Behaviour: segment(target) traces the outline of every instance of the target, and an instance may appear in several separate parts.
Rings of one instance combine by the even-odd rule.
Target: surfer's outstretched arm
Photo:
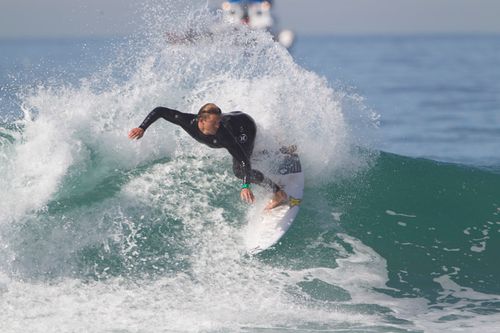
[[[189,123],[194,117],[193,115],[180,112],[176,110],[163,107],[157,107],[151,111],[146,117],[139,127],[145,131],[153,123],[160,118],[162,118],[170,122],[181,126]]]
[[[172,123],[179,125],[185,129],[192,120],[193,120],[194,116],[190,114],[180,112],[176,110],[163,107],[157,107],[150,112],[146,117],[139,127],[134,128],[130,131],[128,135],[130,139],[140,139],[144,134],[148,127],[160,118],[162,118]]]

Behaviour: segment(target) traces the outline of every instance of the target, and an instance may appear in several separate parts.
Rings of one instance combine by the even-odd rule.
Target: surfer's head
[[[207,103],[201,107],[198,113],[198,127],[203,134],[208,135],[215,135],[220,125],[221,113],[221,109],[216,105],[212,103]]]

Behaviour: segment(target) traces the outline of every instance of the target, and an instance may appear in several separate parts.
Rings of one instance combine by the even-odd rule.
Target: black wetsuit
[[[233,158],[233,170],[235,175],[239,178],[243,180],[243,184],[248,184],[252,183],[265,185],[271,187],[275,193],[281,188],[263,175],[260,171],[252,169],[250,160],[253,150],[257,129],[254,121],[249,115],[238,111],[222,114],[220,126],[215,135],[206,135],[201,132],[198,127],[198,117],[194,114],[185,113],[175,110],[163,107],[157,107],[148,115],[139,127],[145,130],[154,122],[158,119],[162,118],[170,122],[180,126],[191,136],[196,140],[212,148],[226,148]]]

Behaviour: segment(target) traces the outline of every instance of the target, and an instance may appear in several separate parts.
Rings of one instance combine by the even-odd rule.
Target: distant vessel
[[[292,46],[295,38],[294,34],[291,30],[285,29],[276,32],[276,27],[275,20],[272,14],[272,2],[268,0],[232,0],[230,1],[218,2],[222,9],[223,17],[222,22],[217,23],[203,29],[189,28],[181,31],[177,30],[165,32],[164,36],[168,43],[179,44],[195,42],[200,40],[213,38],[220,33],[241,25],[245,25],[254,30],[264,30],[270,32],[281,45],[288,49]]]
[[[272,2],[268,0],[232,0],[223,2],[221,6],[223,11],[223,15],[224,21],[230,24],[243,24],[248,26],[249,28],[257,30],[265,30],[270,31],[278,42],[286,48],[290,48],[293,44],[295,38],[294,34],[291,30],[285,29],[278,32],[274,32],[275,21],[272,12]]]

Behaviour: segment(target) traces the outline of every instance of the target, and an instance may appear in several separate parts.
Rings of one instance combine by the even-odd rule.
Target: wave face
[[[324,79],[301,68],[267,33],[209,28],[216,19],[202,9],[191,22],[196,36],[177,43],[167,42],[162,34],[147,33],[131,58],[120,58],[96,74],[73,85],[41,86],[24,94],[22,120],[3,125],[0,140],[0,318],[6,332],[26,331],[42,332],[57,326],[60,331],[131,332],[143,331],[222,332],[300,331],[405,332],[438,331],[464,326],[492,332],[498,319],[500,271],[493,254],[498,253],[500,176],[494,172],[376,152],[369,148],[376,118],[355,95],[333,90]],[[243,238],[248,207],[238,200],[238,181],[231,173],[231,160],[226,152],[199,146],[177,127],[159,120],[138,143],[126,139],[128,129],[137,125],[158,104],[193,113],[207,101],[215,102],[224,110],[243,110],[256,119],[259,135],[256,149],[275,149],[283,144],[297,144],[307,178],[303,206],[292,228],[275,248],[251,258],[244,253]],[[163,26],[163,7],[149,12],[149,31],[163,31],[176,22]],[[256,187],[256,194],[263,199],[269,194]]]

